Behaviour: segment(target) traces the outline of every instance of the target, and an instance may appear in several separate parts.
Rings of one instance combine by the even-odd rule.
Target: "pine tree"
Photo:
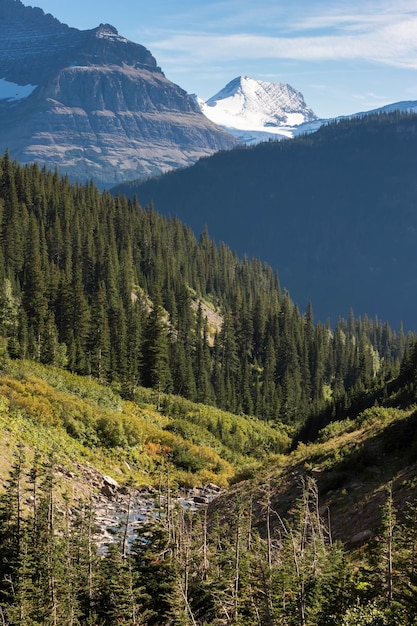
[[[6,484],[6,492],[0,496],[0,577],[1,604],[12,604],[19,594],[19,587],[20,581],[19,574],[22,555],[23,519],[23,502],[24,498],[23,487],[25,457],[23,446],[19,445],[18,449],[15,454],[9,478]]]
[[[4,337],[16,339],[18,324],[18,320],[20,303],[18,298],[13,294],[12,285],[10,279],[5,278],[3,282],[2,287],[0,290],[0,335]]]
[[[74,228],[72,280],[65,295],[69,298],[63,303],[67,310],[66,316],[68,325],[67,335],[64,340],[68,348],[68,365],[70,369],[81,374],[86,374],[88,370],[87,366],[86,349],[90,319],[90,312],[87,299],[84,288],[82,272],[82,257],[81,232],[79,224],[77,219]]]
[[[208,404],[212,403],[214,399],[210,379],[210,350],[208,344],[207,317],[203,320],[202,306],[200,302],[198,307],[196,321],[195,334],[195,343],[193,364],[196,389],[196,400]]]
[[[237,346],[232,316],[230,311],[226,311],[223,318],[223,322],[219,337],[219,365],[224,382],[224,407],[231,412],[236,411],[237,405],[237,384],[240,374],[240,366],[237,354]]]
[[[259,395],[257,410],[259,416],[268,421],[271,420],[276,420],[278,411],[276,392],[275,376],[276,364],[276,356],[274,342],[272,336],[269,335],[266,350],[263,370],[261,374],[261,391]]]
[[[143,611],[147,613],[149,626],[163,626],[171,622],[173,605],[176,599],[175,586],[175,568],[172,556],[171,532],[162,517],[146,524],[142,525],[140,534],[132,547],[132,564],[133,570],[138,577],[139,584],[142,588],[141,600]]]
[[[144,311],[140,301],[136,300],[129,309],[129,316],[127,320],[127,327],[129,330],[129,339],[127,343],[126,366],[126,372],[124,381],[122,381],[122,391],[124,396],[131,400],[135,399],[136,390],[140,380],[140,373],[143,361],[142,354],[142,339]]]
[[[90,327],[87,345],[89,365],[90,372],[100,381],[106,381],[110,379],[111,365],[111,345],[109,323],[107,311],[107,296],[105,284],[102,280],[99,285],[98,290],[93,298],[93,303],[91,309],[91,314]]]
[[[302,488],[302,492],[293,519],[281,524],[282,546],[280,556],[282,565],[274,568],[274,586],[276,591],[274,601],[276,613],[284,618],[289,626],[307,626],[307,624],[327,624],[329,607],[334,615],[343,614],[347,601],[346,585],[347,575],[346,564],[341,547],[337,544],[333,544],[329,532],[319,514],[318,491],[314,479],[307,479]],[[338,597],[337,603],[329,600]]]
[[[160,407],[160,393],[166,390],[170,378],[170,374],[168,364],[168,345],[166,317],[162,307],[161,300],[160,291],[156,290],[154,298],[153,307],[148,317],[144,335],[144,341],[142,351],[143,355],[142,382],[145,386],[155,389],[158,393],[158,399],[157,406]]]
[[[26,256],[27,260],[25,264],[23,286],[23,296],[22,301],[28,321],[29,331],[33,332],[36,348],[36,352],[30,356],[39,360],[41,359],[41,354],[44,326],[47,315],[48,305],[46,294],[46,287],[44,271],[41,261],[40,242],[38,225],[33,214],[30,216],[29,231]]]
[[[403,524],[397,528],[394,521],[394,536],[396,544],[395,556],[395,570],[397,577],[396,599],[407,613],[411,622],[417,611],[417,504],[415,498],[412,502],[407,502]]]
[[[15,178],[15,167],[11,160],[7,150],[2,163],[2,169],[0,181],[0,196],[3,200],[4,206],[3,211],[2,234],[2,241],[7,273],[8,277],[11,278],[20,273],[23,267],[24,261],[24,247],[26,212],[20,207],[17,194]]]
[[[99,616],[100,623],[107,626],[112,626],[119,623],[125,623],[131,626],[138,626],[145,623],[147,611],[143,611],[141,600],[141,591],[138,580],[138,575],[132,566],[131,559],[123,557],[120,545],[116,542],[110,544],[105,555],[100,564],[100,586],[96,610]]]

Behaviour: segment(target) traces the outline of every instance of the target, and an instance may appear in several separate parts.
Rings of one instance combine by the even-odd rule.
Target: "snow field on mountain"
[[[4,99],[10,101],[23,99],[29,96],[34,90],[37,86],[29,85],[24,85],[24,86],[5,80],[3,77],[0,81],[0,100]]]
[[[317,120],[316,115],[306,105],[302,95],[290,86],[284,83],[270,83],[246,77],[237,77],[229,83],[219,92],[206,102],[197,98],[198,104],[207,118],[236,136],[245,143],[254,143],[270,138],[293,137],[300,125]]]

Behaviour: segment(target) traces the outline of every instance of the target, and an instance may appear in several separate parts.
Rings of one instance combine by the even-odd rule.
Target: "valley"
[[[168,80],[149,49],[127,39],[108,23],[82,31],[18,0],[0,0],[0,625],[5,626],[413,626],[417,624],[416,528],[417,506],[417,327],[415,298],[417,103],[409,100],[331,120],[320,119],[292,85],[238,76],[205,102]]]

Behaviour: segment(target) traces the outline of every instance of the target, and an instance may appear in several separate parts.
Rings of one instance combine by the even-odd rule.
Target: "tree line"
[[[371,387],[374,383],[395,374],[410,338],[377,319],[355,318],[353,313],[332,325],[315,322],[311,304],[303,314],[281,286],[276,271],[258,259],[239,258],[223,243],[216,245],[205,229],[198,239],[179,219],[163,217],[151,206],[144,209],[136,201],[99,192],[93,183],[71,184],[67,178],[33,165],[20,166],[6,154],[0,160],[0,335],[7,339],[9,356],[53,364],[115,385],[125,397],[134,398],[139,384],[234,412],[252,414],[266,420],[298,424],[313,411]],[[221,325],[215,326],[205,313],[206,304],[221,318]]]

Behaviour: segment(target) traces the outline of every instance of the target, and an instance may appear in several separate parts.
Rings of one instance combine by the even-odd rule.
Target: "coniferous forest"
[[[33,165],[21,167],[6,156],[1,160],[0,195],[1,242],[0,257],[1,334],[8,339],[8,353],[13,358],[27,358],[67,368],[73,372],[118,384],[125,397],[133,398],[138,385],[180,395],[191,400],[215,405],[235,413],[243,412],[263,419],[298,425],[313,412],[321,410],[326,402],[349,404],[349,397],[396,373],[408,339],[400,329],[393,330],[380,319],[355,319],[352,312],[333,326],[314,323],[313,305],[301,313],[287,292],[281,292],[277,273],[257,259],[239,259],[225,244],[215,245],[205,230],[198,238],[178,220],[160,216],[152,207],[141,208],[137,202],[99,192],[93,184],[71,185],[67,179]],[[207,310],[216,314],[214,323]]]
[[[355,425],[371,429],[378,419],[388,429],[392,422],[389,395],[394,390],[404,411],[397,435],[398,450],[389,436],[384,455],[393,450],[401,457],[414,431],[415,411],[407,409],[415,400],[417,355],[413,337],[379,319],[355,318],[353,311],[332,323],[315,323],[313,303],[301,312],[288,292],[281,290],[278,273],[258,259],[241,259],[223,243],[216,246],[206,229],[198,237],[179,220],[163,217],[151,206],[142,208],[137,201],[99,192],[93,183],[71,184],[67,178],[32,165],[21,166],[6,155],[0,159],[0,364],[14,390],[7,395],[3,381],[0,414],[26,415],[19,393],[33,403],[35,380],[22,374],[20,384],[13,383],[7,362],[38,362],[98,381],[134,406],[144,388],[152,389],[157,411],[170,412],[166,397],[181,396],[185,402],[197,402],[236,414],[235,436],[238,440],[238,417],[245,415],[294,436],[294,443],[321,439],[317,448],[300,443],[297,460],[303,470],[320,462],[337,469],[338,486],[348,477],[347,460],[361,459],[359,446],[350,457],[327,451],[325,438],[338,434],[347,440]],[[318,482],[308,474],[297,484],[297,499],[284,520],[276,509],[274,481],[265,480],[258,495],[236,491],[224,509],[214,507],[199,514],[171,504],[169,476],[162,471],[156,513],[132,542],[127,540],[128,512],[106,550],[93,541],[95,522],[91,500],[74,502],[57,487],[55,454],[27,457],[24,446],[18,446],[0,503],[0,624],[7,626],[161,625],[411,626],[416,623],[415,502],[402,508],[397,521],[397,495],[391,484],[384,487],[379,539],[366,557],[353,567],[342,544],[333,540],[330,520],[320,514]],[[413,448],[408,462],[414,463],[417,455]],[[66,399],[61,412],[71,408]],[[99,447],[99,435],[91,446]]]

